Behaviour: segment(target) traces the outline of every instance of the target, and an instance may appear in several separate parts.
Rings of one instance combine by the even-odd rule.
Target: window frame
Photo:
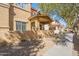
[[[26,31],[27,23],[28,22],[16,21],[16,31],[18,31],[22,32]]]

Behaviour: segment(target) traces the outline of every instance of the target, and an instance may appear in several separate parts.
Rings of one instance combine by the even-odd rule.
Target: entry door
[[[44,25],[42,24],[40,24],[40,30],[44,30]]]

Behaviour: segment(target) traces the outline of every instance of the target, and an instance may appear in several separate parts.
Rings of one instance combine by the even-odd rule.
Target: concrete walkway
[[[72,56],[72,48],[60,45],[54,45],[52,48],[48,49],[47,53],[43,55],[46,56]]]
[[[46,53],[45,52],[44,56],[73,56],[73,43],[71,42],[67,42],[67,46],[60,45],[60,44],[52,46],[52,47],[48,49]],[[66,34],[70,37],[71,37],[71,38],[68,38],[71,40],[72,42],[72,37],[71,35],[70,36],[71,33]]]

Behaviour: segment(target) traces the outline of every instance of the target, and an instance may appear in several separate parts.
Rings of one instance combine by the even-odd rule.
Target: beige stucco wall
[[[4,4],[0,4],[0,31],[8,31],[9,29],[9,6]]]
[[[31,16],[30,10],[31,12],[30,8],[31,10],[31,5],[28,5],[29,8],[28,9],[27,7],[28,11],[26,9],[26,11],[20,8],[14,7],[14,14],[15,12],[14,20],[14,24],[13,28],[14,26],[14,31],[16,31],[16,21],[20,21],[28,23],[26,25],[26,30],[30,30],[30,23],[28,18]]]

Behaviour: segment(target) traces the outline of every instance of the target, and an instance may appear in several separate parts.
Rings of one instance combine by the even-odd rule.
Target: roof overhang
[[[33,16],[29,18],[30,21],[35,19],[39,21],[39,22],[46,23],[54,21],[51,19],[50,18],[48,15],[36,15],[38,16]]]

